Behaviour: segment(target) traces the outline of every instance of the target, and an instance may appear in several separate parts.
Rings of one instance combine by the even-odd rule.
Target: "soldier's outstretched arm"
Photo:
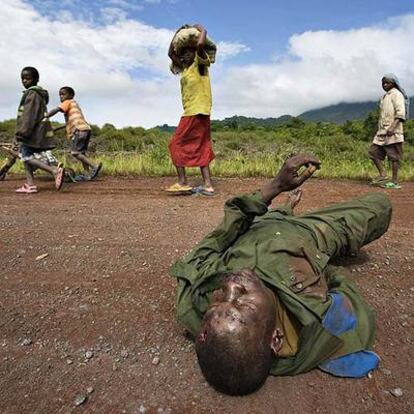
[[[275,197],[277,197],[280,193],[293,190],[301,185],[312,176],[315,171],[320,168],[321,163],[315,156],[311,155],[300,154],[290,158],[285,162],[280,170],[274,178],[266,184],[265,184],[261,190],[262,197],[264,202],[269,205]],[[303,166],[305,168],[301,174],[300,171]]]

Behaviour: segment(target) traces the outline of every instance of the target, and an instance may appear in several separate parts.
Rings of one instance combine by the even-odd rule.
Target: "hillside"
[[[212,130],[219,129],[237,129],[241,128],[245,130],[248,129],[256,129],[257,127],[270,128],[280,125],[284,124],[294,117],[288,115],[284,115],[277,118],[259,118],[249,117],[234,115],[234,116],[226,118],[222,120],[212,120],[211,123]],[[167,124],[163,124],[165,125],[155,127],[162,131],[171,133],[175,130],[176,126],[171,126]]]
[[[375,110],[378,106],[378,102],[362,102],[360,103],[342,103],[313,110],[307,111],[299,115],[300,118],[306,121],[316,122],[321,121],[327,122],[342,123],[348,120],[364,119],[371,111]]]
[[[289,115],[283,115],[277,118],[258,118],[234,115],[234,116],[220,120],[212,120],[212,127],[216,126],[226,126],[234,129],[236,126],[245,128],[250,126],[251,127],[271,127],[283,124],[290,120],[293,117]]]
[[[342,103],[304,112],[297,117],[304,121],[313,122],[332,122],[338,124],[342,124],[347,121],[358,120],[362,120],[366,118],[369,113],[378,107],[378,102],[370,101],[365,102],[353,103]],[[222,120],[212,120],[212,129],[222,128],[229,129],[253,129],[258,127],[269,128],[281,125],[293,120],[295,118],[289,115],[284,115],[276,118],[272,117],[266,118],[258,118],[234,115],[234,116],[226,118]],[[155,127],[162,131],[171,133],[175,130],[176,126],[170,126],[166,125]],[[414,119],[414,97],[410,97],[410,114],[409,119]]]
[[[299,115],[300,118],[306,121],[310,121],[314,122],[321,121],[339,123],[343,123],[348,120],[353,120],[364,119],[367,117],[368,113],[374,110],[378,107],[378,102],[368,101],[369,102],[351,103],[342,103],[321,108],[313,110],[307,111]],[[410,97],[410,119],[413,119],[414,113],[414,97]]]

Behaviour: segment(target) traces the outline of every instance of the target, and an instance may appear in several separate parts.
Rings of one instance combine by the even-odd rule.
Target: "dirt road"
[[[174,182],[172,178],[113,179],[105,178],[97,182],[66,186],[61,193],[54,192],[50,181],[40,180],[40,192],[35,195],[18,195],[12,191],[22,183],[22,177],[0,182],[0,230],[0,412],[4,414],[43,413],[236,413],[414,413],[414,236],[414,184],[405,184],[402,190],[391,192],[394,208],[393,224],[385,237],[365,248],[357,258],[343,261],[368,301],[378,312],[378,329],[375,349],[382,358],[381,368],[370,377],[361,380],[339,379],[317,371],[294,377],[270,377],[258,393],[244,398],[219,395],[205,383],[197,364],[193,344],[175,320],[175,281],[167,274],[170,266],[220,221],[224,201],[233,194],[257,189],[265,181],[261,179],[217,180],[218,195],[212,199],[200,196],[167,197],[161,189]],[[312,180],[304,186],[304,196],[298,212],[349,198],[371,190],[366,184],[352,182]]]

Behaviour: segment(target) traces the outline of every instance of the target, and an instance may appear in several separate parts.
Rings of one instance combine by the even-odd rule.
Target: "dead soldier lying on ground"
[[[172,267],[171,274],[177,278],[177,318],[194,337],[197,356],[202,372],[209,384],[225,394],[241,395],[253,392],[262,386],[268,375],[295,375],[316,368],[340,377],[363,377],[378,366],[379,358],[371,349],[375,334],[374,313],[363,299],[343,268],[330,265],[330,260],[336,256],[356,255],[361,247],[381,237],[388,229],[392,210],[389,198],[383,193],[370,193],[347,202],[336,204],[296,217],[292,214],[301,197],[300,189],[291,193],[286,204],[270,210],[269,206],[280,193],[293,190],[303,184],[321,164],[314,156],[299,155],[288,159],[274,179],[252,194],[234,197],[226,202],[223,222],[202,240],[187,256]],[[303,166],[307,168],[301,176],[298,172]]]

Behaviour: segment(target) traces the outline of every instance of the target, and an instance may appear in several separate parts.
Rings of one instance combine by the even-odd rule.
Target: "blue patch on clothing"
[[[379,363],[380,359],[378,355],[371,351],[359,351],[354,353],[323,362],[318,366],[322,371],[327,372],[333,375],[340,377],[360,378],[365,376],[370,372],[376,369]]]
[[[359,351],[346,355],[325,361],[319,365],[320,369],[333,375],[341,377],[345,377],[358,378],[366,376],[369,372],[377,368],[380,360],[379,356],[373,352],[369,351]],[[322,323],[326,330],[333,335],[337,336],[349,330],[354,330],[357,324],[357,319],[350,302],[345,296],[340,293],[334,292],[330,292],[332,303],[325,316]]]
[[[322,323],[326,330],[333,335],[337,336],[347,331],[355,328],[357,324],[356,314],[353,311],[352,305],[349,300],[342,294],[335,292],[330,292],[329,294],[332,299],[332,303],[325,315]]]

